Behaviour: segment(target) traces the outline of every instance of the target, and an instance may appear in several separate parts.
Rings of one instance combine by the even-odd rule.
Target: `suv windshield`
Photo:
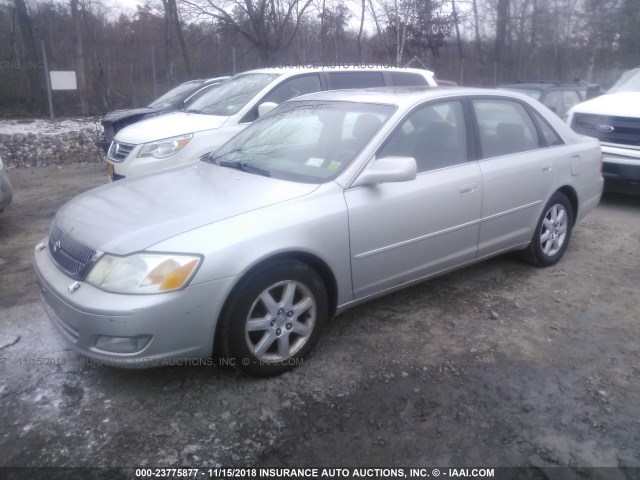
[[[635,69],[624,72],[617,82],[611,88],[608,93],[629,92],[640,92],[640,67]]]
[[[245,104],[272,81],[280,75],[278,74],[253,73],[249,74],[240,74],[201,95],[201,96],[190,103],[186,112],[213,115],[228,116],[236,114]]]
[[[182,84],[169,91],[148,105],[149,107],[154,108],[168,106],[172,105],[181,99],[187,94],[191,92],[201,85],[204,81],[191,81]]]
[[[234,168],[255,174],[304,183],[323,183],[334,178],[351,163],[356,156],[369,142],[395,110],[395,106],[365,103],[312,101],[293,101],[285,104],[252,124],[212,154],[202,159],[223,167]]]

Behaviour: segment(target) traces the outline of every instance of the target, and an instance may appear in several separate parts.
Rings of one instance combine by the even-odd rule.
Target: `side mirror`
[[[417,174],[417,166],[414,157],[392,157],[394,156],[377,159],[368,165],[361,173],[352,184],[352,187],[362,186],[390,182],[400,182],[414,180]]]
[[[258,116],[261,117],[265,115],[272,110],[278,106],[278,104],[273,102],[264,102],[258,106]]]

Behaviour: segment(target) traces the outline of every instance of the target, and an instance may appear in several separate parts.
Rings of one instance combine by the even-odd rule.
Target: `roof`
[[[318,92],[305,95],[288,100],[290,102],[303,100],[326,101],[343,101],[388,104],[409,107],[420,101],[432,99],[471,95],[515,98],[528,102],[532,101],[529,96],[515,92],[504,90],[464,87],[443,87],[418,86],[414,87],[381,87],[361,89],[338,90]]]
[[[516,82],[508,84],[502,84],[497,87],[500,88],[515,88],[545,90],[550,88],[554,88],[559,87],[566,88],[570,87],[577,88],[586,88],[588,85],[578,82],[567,82],[545,81],[533,81],[529,82],[521,81]]]
[[[318,66],[312,65],[304,66],[293,66],[271,67],[251,70],[239,73],[254,73],[285,74],[292,75],[303,72],[307,73],[324,72],[359,72],[366,71],[377,72],[394,71],[414,73],[433,77],[434,73],[430,70],[422,69],[376,65],[377,64],[369,65],[365,64],[361,65],[344,63],[346,64],[333,66],[333,65]]]

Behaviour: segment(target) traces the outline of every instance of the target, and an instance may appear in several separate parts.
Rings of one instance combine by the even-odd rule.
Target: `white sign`
[[[50,71],[51,87],[52,90],[77,90],[76,73],[75,71]]]

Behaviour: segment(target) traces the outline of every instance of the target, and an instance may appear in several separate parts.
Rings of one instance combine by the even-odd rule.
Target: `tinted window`
[[[425,78],[421,75],[415,73],[403,72],[390,72],[391,85],[396,86],[424,86],[428,84]]]
[[[384,86],[384,79],[381,72],[331,72],[329,75],[330,89],[344,89],[363,88]]]
[[[539,148],[540,144],[535,126],[525,107],[518,102],[500,99],[490,100],[474,100],[473,104],[478,125],[482,158],[486,158],[517,153]]]
[[[318,75],[306,75],[304,76],[295,77],[285,81],[276,87],[268,94],[264,98],[261,102],[273,102],[279,104],[287,100],[304,94],[316,92],[321,90],[320,80]]]
[[[450,166],[466,162],[468,158],[467,153],[467,139],[462,106],[459,101],[450,101],[422,106],[410,113],[390,137],[378,153],[377,158],[392,156],[406,156],[415,158],[418,172],[422,172]]]

